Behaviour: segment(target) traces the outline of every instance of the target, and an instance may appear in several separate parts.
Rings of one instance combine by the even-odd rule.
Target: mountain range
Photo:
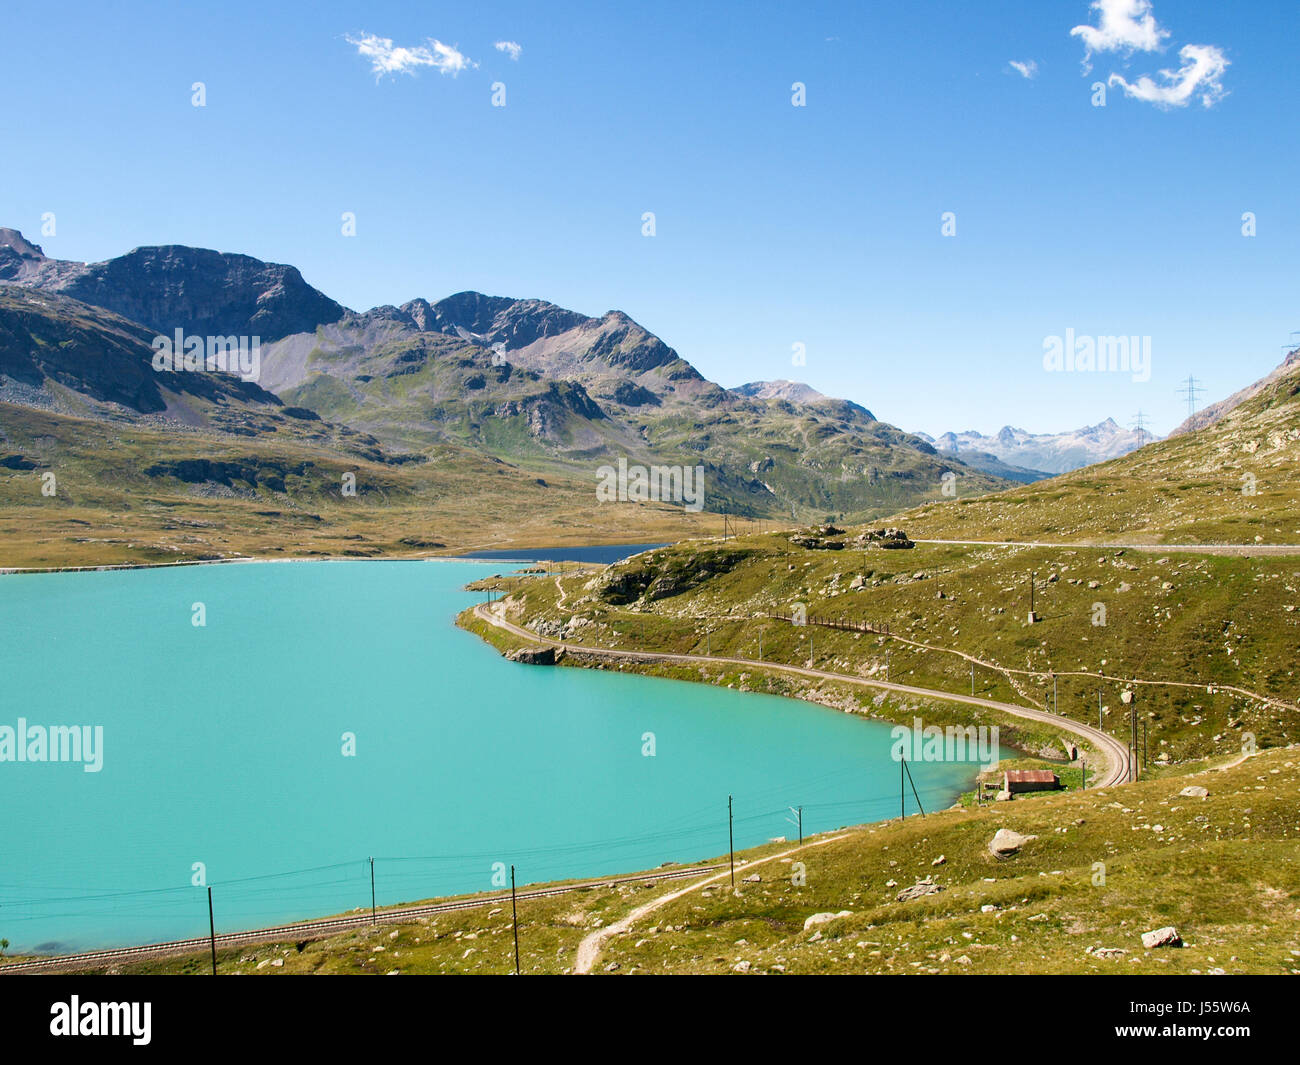
[[[927,441],[878,420],[866,408],[807,390],[729,390],[709,381],[667,344],[619,310],[591,317],[544,301],[461,292],[434,302],[422,299],[355,313],[310,286],[296,268],[239,255],[175,245],[138,248],[108,262],[87,264],[52,259],[15,229],[0,229],[0,289],[10,296],[0,308],[0,335],[8,338],[0,363],[0,399],[80,416],[159,419],[256,438],[267,412],[312,425],[318,434],[372,449],[392,462],[420,462],[440,445],[466,449],[522,469],[594,484],[598,467],[612,460],[705,468],[707,510],[754,516],[815,518],[877,515],[940,494],[947,473],[957,478],[965,495],[996,489],[1005,483],[934,449]],[[162,380],[149,367],[151,335],[172,336],[179,329],[187,336],[260,337],[260,372],[255,387],[227,395],[209,411],[194,393],[212,387],[173,373]],[[79,324],[75,346],[53,339],[65,322]]]
[[[310,286],[295,267],[180,245],[140,248],[104,264],[54,260],[15,230],[0,229],[0,506],[10,526],[9,543],[34,560],[103,559],[106,544],[130,558],[215,557],[245,551],[372,555],[456,541],[486,547],[529,530],[570,543],[711,528],[672,504],[597,507],[599,467],[615,462],[704,467],[706,513],[816,521],[896,516],[921,504],[926,522],[960,531],[963,514],[989,513],[999,525],[1040,536],[1064,522],[1082,535],[1102,520],[1107,534],[1175,515],[1187,535],[1231,535],[1243,488],[1218,483],[1216,463],[1251,473],[1234,448],[1272,462],[1244,510],[1284,520],[1297,353],[1265,379],[1206,409],[1163,442],[1107,421],[1072,433],[1035,435],[1008,426],[992,438],[971,431],[932,438],[883,423],[867,408],[791,381],[752,382],[730,389],[709,381],[667,344],[619,310],[588,316],[545,301],[465,293],[354,312]],[[260,372],[254,381],[223,373],[157,373],[152,364],[156,339],[186,335],[260,338]],[[1046,506],[1002,489],[1050,475],[1080,509]],[[30,478],[48,473],[60,478],[56,506],[43,506]],[[1132,492],[1139,482],[1163,510],[1133,509]],[[945,510],[945,484],[979,507]],[[114,522],[114,537],[74,534]],[[353,476],[355,496],[340,490]]]
[[[970,465],[1018,480],[1035,480],[1057,475],[1124,455],[1158,439],[1146,430],[1124,430],[1111,418],[1102,422],[1070,432],[1051,434],[1034,434],[1008,425],[991,437],[975,431],[947,432],[935,438],[923,433],[915,434],[930,443],[941,453],[959,456]]]

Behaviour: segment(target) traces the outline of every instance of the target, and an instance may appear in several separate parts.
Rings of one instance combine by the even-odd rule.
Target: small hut
[[[1056,790],[1060,788],[1059,776],[1048,770],[1012,770],[1003,773],[1003,791],[1011,795],[1030,792]]]

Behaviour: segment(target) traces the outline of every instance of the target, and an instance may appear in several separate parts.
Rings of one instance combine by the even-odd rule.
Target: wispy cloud
[[[1023,78],[1031,80],[1037,76],[1038,68],[1037,62],[1031,59],[1022,62],[1014,60],[1009,61],[1009,66],[1019,73]]]
[[[1135,51],[1149,52],[1159,50],[1170,33],[1158,25],[1152,12],[1150,0],[1094,0],[1090,8],[1098,13],[1098,26],[1080,25],[1071,29],[1070,34],[1081,38],[1086,46],[1085,65],[1096,53],[1113,52],[1131,53]]]
[[[357,48],[359,54],[370,61],[377,80],[387,75],[400,74],[414,75],[420,67],[430,67],[444,74],[456,75],[478,65],[452,45],[430,38],[422,45],[412,47],[395,46],[393,40],[372,34],[348,34],[344,40]]]
[[[1111,73],[1106,84],[1119,87],[1130,97],[1163,108],[1183,107],[1197,97],[1207,109],[1226,96],[1221,79],[1229,63],[1221,49],[1212,45],[1188,44],[1179,49],[1182,65],[1176,70],[1162,69],[1155,76],[1144,74],[1132,81],[1117,73]],[[1136,52],[1161,52],[1171,33],[1157,24],[1150,0],[1094,0],[1090,7],[1098,16],[1097,26],[1081,25],[1071,29],[1070,34],[1083,40],[1085,46],[1084,71],[1090,72],[1092,58],[1098,53],[1115,52],[1128,56]]]
[[[497,50],[507,54],[512,61],[517,61],[522,51],[522,46],[518,43],[514,41],[498,41],[493,45]]]
[[[1108,85],[1120,86],[1129,97],[1151,103],[1160,108],[1182,107],[1198,96],[1205,107],[1211,107],[1226,94],[1220,80],[1229,63],[1220,48],[1208,45],[1186,45],[1180,49],[1179,56],[1184,63],[1177,71],[1160,70],[1155,78],[1145,74],[1131,83],[1119,74],[1110,74]]]

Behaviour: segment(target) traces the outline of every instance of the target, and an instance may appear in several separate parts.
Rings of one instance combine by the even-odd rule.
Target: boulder
[[[999,858],[1008,858],[1017,854],[1025,844],[1037,838],[1034,834],[1027,836],[1005,828],[1000,828],[988,845],[989,852]]]
[[[816,913],[807,918],[804,923],[804,930],[806,931],[816,926],[824,924],[837,919],[851,915],[852,911],[844,910],[837,913],[824,912]]]
[[[1179,794],[1183,797],[1207,798],[1209,793],[1205,787],[1196,785],[1191,785],[1181,790]]]
[[[1160,947],[1182,947],[1182,940],[1174,926],[1166,926],[1159,929],[1143,933],[1141,937],[1144,948],[1153,949]]]
[[[896,901],[905,902],[944,890],[942,886],[934,882],[932,878],[928,876],[909,887],[903,889],[896,897]]]

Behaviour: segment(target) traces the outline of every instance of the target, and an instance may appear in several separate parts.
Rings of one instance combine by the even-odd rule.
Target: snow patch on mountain
[[[1144,430],[1123,429],[1112,418],[1071,432],[1052,434],[1034,434],[1008,425],[991,437],[972,430],[956,433],[947,431],[936,438],[920,432],[914,434],[929,442],[939,451],[960,454],[967,452],[985,452],[1010,465],[1053,474],[1060,474],[1127,454],[1158,438]]]

